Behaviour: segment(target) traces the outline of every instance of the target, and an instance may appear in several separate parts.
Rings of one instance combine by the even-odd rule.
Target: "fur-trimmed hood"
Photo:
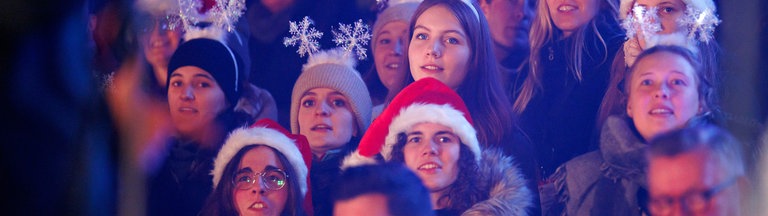
[[[258,87],[252,84],[244,85],[241,97],[234,108],[235,111],[241,112],[246,114],[255,121],[266,118],[277,121],[278,116],[277,111],[276,103],[269,91]]]
[[[528,187],[526,187],[526,180],[519,167],[515,165],[512,157],[503,155],[502,151],[490,148],[483,150],[479,168],[479,173],[481,177],[481,187],[489,191],[489,199],[476,203],[461,215],[505,215],[503,216],[529,215],[533,202],[533,195]]]

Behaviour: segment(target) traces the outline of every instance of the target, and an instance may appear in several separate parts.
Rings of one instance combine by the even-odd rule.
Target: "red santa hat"
[[[350,155],[346,157],[342,165],[343,168],[365,164],[376,163],[374,156],[379,153],[387,161],[392,158],[391,152],[397,141],[397,135],[410,129],[415,125],[421,123],[436,123],[449,127],[472,152],[479,162],[481,151],[469,111],[462,99],[458,94],[440,81],[433,78],[424,78],[407,86],[396,96],[382,113],[371,124],[361,140],[357,150]]]
[[[311,160],[312,154],[305,136],[292,134],[272,120],[267,119],[263,119],[246,128],[240,128],[235,130],[231,133],[222,147],[214,161],[214,169],[210,172],[213,176],[213,186],[215,189],[220,181],[225,168],[234,156],[244,147],[255,145],[264,145],[272,148],[284,155],[290,164],[286,164],[283,166],[292,166],[296,172],[300,189],[303,195],[306,195],[308,190],[308,173],[311,166]]]

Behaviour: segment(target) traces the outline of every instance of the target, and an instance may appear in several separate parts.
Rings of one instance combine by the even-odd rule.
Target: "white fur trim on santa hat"
[[[216,188],[227,165],[236,154],[244,147],[252,145],[265,145],[273,148],[284,155],[299,176],[289,176],[289,178],[296,178],[301,190],[302,194],[306,194],[307,190],[307,184],[306,179],[308,171],[301,154],[294,140],[290,139],[282,133],[273,129],[262,127],[254,127],[252,128],[241,128],[232,132],[225,143],[222,147],[214,161],[214,169],[210,172],[213,176],[213,187]],[[287,166],[285,163],[283,166]]]
[[[360,155],[359,150],[357,150],[346,156],[343,160],[341,167],[342,170],[345,170],[346,168],[359,166],[364,165],[375,164],[379,163],[372,157],[368,157]]]
[[[476,160],[479,162],[481,154],[481,151],[474,127],[469,122],[464,116],[462,112],[447,104],[440,105],[434,104],[415,103],[404,108],[400,111],[398,116],[394,117],[389,127],[389,131],[386,137],[384,145],[380,153],[387,162],[391,159],[391,153],[394,146],[397,142],[398,133],[402,133],[410,129],[415,125],[419,123],[435,123],[443,125],[453,129],[453,133],[459,137],[463,144],[467,145],[474,155]]]

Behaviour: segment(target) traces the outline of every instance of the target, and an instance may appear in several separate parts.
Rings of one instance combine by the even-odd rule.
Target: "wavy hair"
[[[460,143],[459,157],[457,166],[459,170],[456,180],[451,184],[447,190],[437,201],[438,205],[446,206],[446,209],[453,210],[461,212],[465,211],[475,204],[489,198],[489,191],[485,191],[479,187],[478,183],[480,179],[479,166],[472,151],[465,144]],[[395,162],[404,163],[404,154],[403,149],[407,142],[407,135],[404,133],[400,133],[391,153],[392,157],[390,161]],[[432,207],[437,209],[437,206]]]
[[[515,113],[519,114],[523,112],[536,93],[542,89],[542,83],[543,69],[541,55],[541,51],[546,45],[551,44],[560,39],[564,36],[561,30],[557,29],[552,20],[552,18],[545,0],[539,0],[536,4],[536,15],[533,21],[529,35],[530,45],[530,50],[529,59],[530,69],[529,74],[522,85],[519,95],[513,105],[513,109]],[[600,0],[599,10],[595,16],[588,23],[577,30],[569,37],[573,41],[568,48],[566,54],[568,67],[577,80],[581,81],[583,77],[582,64],[585,52],[589,47],[585,46],[585,41],[589,33],[594,33],[599,42],[604,53],[608,53],[608,45],[598,28],[598,23],[609,21],[605,19],[612,19],[613,23],[617,21],[618,5],[615,0]],[[610,61],[607,55],[603,57],[603,62]]]

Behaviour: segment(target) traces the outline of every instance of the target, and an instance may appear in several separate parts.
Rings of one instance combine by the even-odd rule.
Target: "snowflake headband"
[[[345,51],[346,55],[350,55],[353,51],[360,61],[367,58],[366,49],[371,36],[369,27],[360,20],[352,24],[345,24],[339,23],[339,31],[331,31],[334,35],[333,41]],[[313,22],[310,18],[305,16],[301,22],[290,22],[289,32],[293,36],[284,38],[283,44],[286,46],[294,46],[298,45],[297,53],[302,57],[306,54],[312,55],[312,53],[318,52],[320,48],[318,40],[322,37],[323,33],[318,31],[312,26]]]
[[[676,21],[679,26],[683,27],[689,40],[697,40],[706,43],[713,39],[714,28],[721,22],[711,8],[699,9],[687,5],[685,12],[681,18]],[[648,9],[635,3],[629,16],[622,22],[622,27],[627,31],[627,38],[633,37],[638,33],[642,33],[646,39],[658,33],[661,29],[657,12],[659,8],[653,7]]]
[[[202,7],[201,0],[178,0],[180,8],[179,12],[185,31],[185,40],[202,37],[218,39],[223,41],[224,36],[226,32],[233,32],[238,19],[243,15],[245,8],[245,0],[215,0],[215,5],[203,14],[198,13]]]

